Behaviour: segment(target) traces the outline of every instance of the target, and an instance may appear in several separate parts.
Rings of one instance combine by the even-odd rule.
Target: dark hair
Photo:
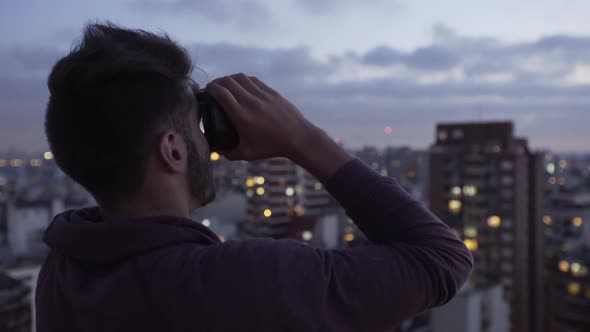
[[[55,64],[48,78],[50,95],[46,115],[45,128],[49,144],[57,163],[63,171],[88,190],[102,204],[140,191],[144,179],[146,162],[150,152],[164,131],[173,128],[177,129],[186,140],[191,138],[186,116],[195,101],[188,92],[192,66],[189,54],[166,35],[159,35],[141,30],[131,30],[107,23],[86,25],[83,38],[70,53]]]

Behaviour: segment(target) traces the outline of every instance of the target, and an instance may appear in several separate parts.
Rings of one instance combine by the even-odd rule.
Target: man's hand
[[[337,170],[352,157],[333,141],[325,132],[308,121],[297,108],[277,92],[255,77],[249,77],[243,74],[237,74],[216,79],[207,85],[206,90],[223,108],[239,133],[240,143],[237,148],[227,151],[220,151],[222,155],[231,160],[255,160],[276,157],[286,157],[308,170],[313,175],[320,180],[325,180]]]

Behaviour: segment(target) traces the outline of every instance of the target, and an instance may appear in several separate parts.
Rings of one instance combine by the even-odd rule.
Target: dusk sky
[[[486,1],[470,0],[266,0],[114,0],[90,1],[0,0],[0,150],[42,151],[47,149],[43,129],[43,118],[48,95],[45,79],[54,62],[67,52],[81,33],[84,24],[91,21],[108,20],[127,27],[166,32],[190,51],[196,66],[193,77],[201,84],[222,75],[240,72],[258,76],[291,100],[310,119],[349,147],[399,145],[425,148],[433,142],[435,124],[439,122],[514,120],[518,136],[528,137],[533,148],[546,148],[558,151],[590,151],[590,1],[584,0],[490,0]],[[393,128],[390,136],[383,133],[386,126]]]

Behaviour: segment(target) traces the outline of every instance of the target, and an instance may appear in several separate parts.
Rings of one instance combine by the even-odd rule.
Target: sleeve
[[[472,257],[466,247],[446,225],[402,189],[395,180],[381,176],[358,160],[353,160],[340,169],[325,185],[372,242],[361,247],[339,250],[322,250],[291,240],[255,240],[230,242],[209,248],[200,254],[198,276],[202,284],[208,286],[204,291],[205,297],[210,299],[209,317],[232,317],[233,322],[257,331],[291,330],[296,331],[382,331],[397,326],[406,320],[430,308],[449,302],[469,276],[472,268]]]

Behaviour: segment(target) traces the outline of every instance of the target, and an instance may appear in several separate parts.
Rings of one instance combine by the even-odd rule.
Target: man
[[[372,244],[352,249],[320,250],[292,240],[265,239],[221,242],[211,230],[189,219],[191,211],[214,199],[214,189],[208,157],[211,151],[198,125],[200,115],[190,78],[191,62],[186,52],[167,37],[108,25],[88,25],[81,43],[55,65],[48,79],[50,94],[46,117],[46,134],[58,165],[95,197],[99,207],[58,214],[46,232],[45,241],[52,249],[40,273],[36,297],[37,331],[384,331],[430,308],[448,302],[467,279],[472,267],[472,256],[453,232],[390,178],[384,178],[340,148],[325,133],[307,120],[292,104],[260,80],[240,74],[218,79],[208,84],[205,90],[220,103],[240,134],[239,147],[221,153],[230,159],[252,160],[286,156],[318,178],[368,237]]]

